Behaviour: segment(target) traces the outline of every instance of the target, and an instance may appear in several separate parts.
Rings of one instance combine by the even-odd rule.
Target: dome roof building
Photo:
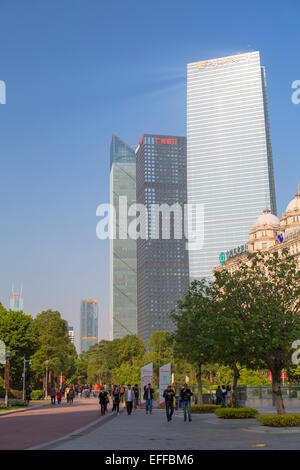
[[[261,250],[266,250],[275,245],[277,239],[277,235],[280,230],[280,221],[278,217],[270,212],[270,210],[266,207],[262,214],[258,217],[255,223],[250,232],[250,240],[248,246],[249,252],[255,252]]]
[[[300,191],[298,186],[298,191],[294,199],[287,205],[286,212],[282,214],[281,223],[281,230],[285,232],[285,237],[298,233],[300,229]]]

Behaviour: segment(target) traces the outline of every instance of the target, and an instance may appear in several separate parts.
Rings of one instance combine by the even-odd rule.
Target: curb
[[[103,417],[103,416],[92,422],[62,437],[36,446],[25,449],[23,450],[52,450],[52,447],[55,447],[55,445],[64,441],[74,440],[78,437],[81,437],[81,433],[86,432],[86,433],[90,432],[94,429],[105,424],[115,418],[118,415],[114,414],[109,414]],[[125,406],[120,409],[120,413],[123,413],[126,408]]]
[[[30,411],[41,408],[47,405],[49,403],[42,403],[44,404],[28,406],[23,408],[12,410],[10,411],[0,412],[0,417],[16,413]]]

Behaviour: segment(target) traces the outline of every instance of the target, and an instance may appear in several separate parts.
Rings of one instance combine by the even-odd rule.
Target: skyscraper
[[[128,334],[137,334],[137,303],[136,240],[127,237],[127,230],[124,234],[119,225],[120,215],[121,217],[120,208],[122,204],[125,209],[126,215],[130,206],[136,202],[136,158],[134,150],[128,145],[116,136],[112,135],[110,158],[111,158],[110,185],[110,203],[114,207],[116,216],[116,238],[110,240],[110,339],[121,338]],[[128,217],[129,223],[132,217]]]
[[[68,324],[67,326],[68,330],[69,337],[73,345],[74,343],[74,327]]]
[[[272,213],[276,215],[276,201],[266,84],[265,69],[261,66],[259,51],[188,64],[187,87],[187,170],[188,204],[204,204],[204,243],[202,249],[189,252],[190,280],[204,277],[211,278],[213,269],[218,263],[221,254],[247,243],[250,228],[267,203]]]
[[[137,238],[137,276],[138,308],[138,336],[146,342],[151,335],[152,331],[163,330],[171,331],[174,327],[168,315],[176,305],[176,301],[182,298],[187,291],[189,282],[188,257],[184,235],[183,220],[183,210],[186,203],[186,137],[145,134],[142,138],[136,150],[137,164],[137,203],[144,205],[147,211],[145,219],[145,233],[148,238]],[[157,220],[150,207],[156,204],[159,209],[165,204],[165,212],[159,211]],[[172,210],[172,206],[177,205],[182,214],[180,219]],[[170,233],[163,234],[163,224],[170,225]],[[182,231],[182,236],[176,234],[177,230]],[[159,225],[155,222],[159,220]]]
[[[23,311],[23,306],[22,287],[20,293],[15,293],[14,291],[14,287],[12,287],[12,291],[10,301],[10,309],[13,311]]]
[[[81,301],[80,322],[80,351],[83,352],[88,350],[90,346],[95,345],[98,341],[98,299],[85,299]]]

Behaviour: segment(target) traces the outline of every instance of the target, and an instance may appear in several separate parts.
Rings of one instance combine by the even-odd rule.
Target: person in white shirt
[[[126,404],[127,410],[127,414],[130,415],[131,415],[132,409],[133,408],[134,394],[130,384],[128,384],[127,389],[125,393]]]

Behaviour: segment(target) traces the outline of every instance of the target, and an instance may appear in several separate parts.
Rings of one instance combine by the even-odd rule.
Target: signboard
[[[144,387],[148,385],[150,383],[153,387],[153,363],[150,363],[145,366],[141,368],[141,404],[144,405],[145,405],[145,401],[143,397],[144,393]]]
[[[163,396],[164,390],[169,386],[167,385],[171,385],[171,363],[169,363],[159,368],[159,401],[161,407],[165,402],[165,400]]]
[[[0,341],[0,364],[6,364],[6,350],[5,343],[2,341]]]
[[[281,244],[283,241],[283,235],[281,232],[280,235],[279,233],[277,237],[279,241]]]
[[[219,260],[222,265],[226,260],[226,254],[223,252],[221,252],[219,256]]]

